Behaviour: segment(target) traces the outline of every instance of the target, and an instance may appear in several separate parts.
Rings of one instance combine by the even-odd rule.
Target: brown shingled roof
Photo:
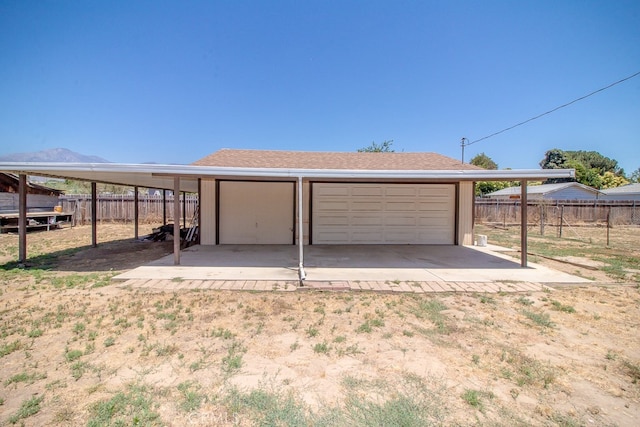
[[[463,164],[458,160],[449,157],[434,153],[421,152],[417,153],[396,153],[382,152],[378,153],[360,152],[315,152],[293,151],[222,149],[193,163],[193,165],[223,167],[303,169],[340,169],[363,170],[476,170],[483,169],[469,164]]]

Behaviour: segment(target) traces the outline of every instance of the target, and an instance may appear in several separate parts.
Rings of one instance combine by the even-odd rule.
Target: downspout
[[[298,235],[299,257],[299,278],[302,286],[306,276],[304,269],[304,262],[303,239],[303,193],[302,195],[303,187],[303,177],[299,175],[298,180]]]

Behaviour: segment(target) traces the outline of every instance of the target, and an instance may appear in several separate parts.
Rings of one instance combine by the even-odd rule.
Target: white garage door
[[[313,183],[312,216],[312,244],[454,244],[455,224],[455,186],[451,184],[353,184]]]
[[[289,182],[257,182],[235,181],[221,181],[219,189],[219,244],[293,244],[294,214],[294,184]]]

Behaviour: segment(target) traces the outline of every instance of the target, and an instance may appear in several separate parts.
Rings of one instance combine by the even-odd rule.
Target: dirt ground
[[[611,276],[588,268],[583,271],[603,279],[591,285],[520,294],[449,294],[427,295],[358,293],[186,291],[166,292],[123,288],[108,280],[115,274],[172,252],[172,243],[134,242],[132,225],[105,224],[98,227],[99,247],[90,248],[90,226],[28,234],[30,267],[16,270],[17,236],[0,234],[0,315],[0,423],[32,425],[113,425],[118,416],[126,425],[211,426],[254,425],[341,425],[640,426],[640,290],[637,282],[612,280]],[[640,246],[640,233],[632,231],[636,249]],[[416,414],[415,424],[400,421]],[[574,272],[576,265],[558,263]],[[144,226],[139,234],[149,233],[151,226]],[[293,416],[296,408],[306,414]]]

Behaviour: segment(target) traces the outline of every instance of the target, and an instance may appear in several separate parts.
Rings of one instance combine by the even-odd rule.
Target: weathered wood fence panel
[[[97,198],[97,220],[102,221],[110,221],[133,222],[135,218],[134,209],[134,195],[126,195],[100,194]],[[64,212],[74,212],[74,223],[79,224],[84,224],[91,221],[91,195],[62,195],[60,200]],[[143,223],[162,222],[163,218],[163,196],[139,195],[138,200],[139,221]],[[197,195],[187,194],[186,197],[180,195],[181,206],[185,206],[186,214],[181,213],[181,223],[186,219],[188,225],[194,215],[198,200]],[[173,195],[167,195],[165,202],[167,222],[173,222]]]
[[[561,222],[576,225],[584,224],[621,225],[640,225],[640,204],[635,201],[606,201],[602,200],[588,201],[569,200],[565,201],[557,201],[529,200],[527,224],[536,224],[554,226],[559,226]],[[520,200],[512,200],[476,199],[475,206],[475,221],[482,223],[498,223],[504,225],[518,225],[520,221]]]

